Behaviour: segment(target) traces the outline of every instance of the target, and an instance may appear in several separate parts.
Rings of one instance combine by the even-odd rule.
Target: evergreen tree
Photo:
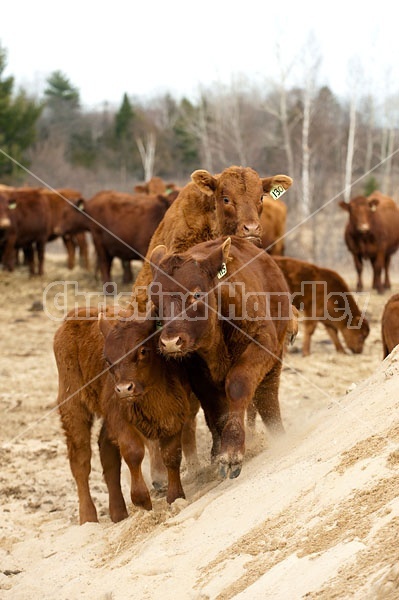
[[[6,68],[6,52],[0,45],[0,148],[13,159],[25,165],[29,164],[25,153],[34,143],[36,135],[36,124],[42,110],[42,105],[29,97],[24,90],[20,90],[17,94],[13,96],[14,80],[12,76],[4,77],[4,72]],[[0,177],[2,181],[9,180],[20,172],[18,165],[0,152]]]

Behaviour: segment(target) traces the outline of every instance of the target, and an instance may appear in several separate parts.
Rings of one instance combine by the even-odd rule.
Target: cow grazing
[[[280,413],[278,391],[286,333],[291,321],[289,290],[281,271],[269,255],[245,239],[235,236],[220,238],[199,244],[182,254],[168,254],[165,245],[156,247],[151,256],[153,279],[150,297],[163,324],[159,340],[160,351],[168,357],[186,358],[192,389],[200,401],[213,439],[212,458],[218,457],[220,474],[232,478],[237,477],[241,470],[245,447],[244,417],[246,409],[252,398],[264,422],[272,432],[280,433],[284,431]]]
[[[357,285],[357,291],[361,291],[363,287],[362,278],[363,260],[370,260],[373,271],[373,288],[381,293],[390,288],[389,269],[391,257],[397,250],[399,246],[399,208],[393,199],[376,191],[367,197],[359,196],[351,199],[349,203],[339,202],[340,207],[349,213],[349,219],[345,229],[345,242],[353,257],[358,278]],[[385,269],[385,280],[383,285],[381,275]]]
[[[79,222],[85,214],[91,232],[103,283],[111,281],[111,267],[114,256],[124,261],[141,260],[145,257],[152,235],[171,204],[168,198],[160,195],[133,195],[110,191],[103,191],[98,193],[83,205],[79,205],[74,219]],[[124,284],[132,281],[130,266],[128,270],[124,269]]]
[[[286,231],[287,207],[280,199],[274,199],[269,196],[265,196],[263,200],[263,206],[260,221],[261,219],[262,233],[262,247],[266,249],[270,255],[283,255],[285,247],[284,240],[284,236]]]
[[[399,342],[399,294],[394,294],[389,299],[385,305],[384,308],[381,321],[381,327],[383,350],[383,358],[385,358],[391,353],[393,349]]]
[[[196,244],[207,240],[214,239],[221,235],[235,235],[261,245],[261,230],[260,217],[264,197],[279,185],[288,190],[292,183],[292,179],[285,175],[278,175],[262,178],[252,168],[232,166],[223,170],[221,174],[213,175],[204,170],[194,171],[191,176],[192,181],[182,189],[156,230],[151,240],[145,262],[136,279],[133,290],[133,295],[143,309],[147,298],[146,289],[151,281],[150,257],[156,245],[166,245],[170,253],[184,252]]]
[[[38,261],[37,273],[43,276],[44,256],[46,243],[51,235],[52,228],[50,207],[48,198],[37,188],[14,188],[10,191],[2,191],[3,197],[8,204],[8,217],[11,223],[6,235],[3,248],[2,260],[4,268],[12,272],[15,268],[17,252],[20,248],[24,250],[30,274],[36,274],[34,249],[37,253]]]
[[[347,347],[354,353],[361,353],[366,339],[369,333],[369,324],[360,310],[344,279],[333,270],[317,266],[311,263],[289,257],[276,257],[272,257],[282,271],[292,294],[292,302],[295,307],[303,312],[304,318],[303,324],[304,332],[304,339],[302,349],[303,356],[310,355],[311,339],[319,321],[323,324],[333,343],[337,352],[346,353],[340,341],[338,334],[342,335]]]
[[[59,376],[58,407],[66,439],[71,470],[77,485],[79,504],[80,524],[98,519],[88,485],[91,457],[90,438],[94,417],[98,416],[104,419],[99,441],[100,456],[109,493],[109,507],[112,520],[116,522],[126,517],[127,512],[120,485],[121,455],[128,466],[132,477],[131,498],[134,505],[151,510],[151,500],[141,472],[145,440],[159,440],[160,451],[168,473],[167,502],[172,503],[177,497],[184,497],[180,479],[181,444],[182,430],[190,414],[189,390],[182,367],[172,361],[167,364],[157,350],[158,336],[154,336],[156,322],[147,316],[135,317],[119,312],[125,319],[106,318],[93,309],[87,313],[86,308],[71,312],[57,331],[54,338],[54,350]]]

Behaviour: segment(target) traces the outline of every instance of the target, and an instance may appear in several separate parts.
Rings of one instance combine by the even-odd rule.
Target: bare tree
[[[154,132],[148,132],[145,137],[145,140],[143,141],[142,137],[137,137],[136,142],[140,155],[143,167],[144,173],[144,180],[147,181],[151,179],[153,175],[154,171],[154,167],[156,144],[156,136]]]

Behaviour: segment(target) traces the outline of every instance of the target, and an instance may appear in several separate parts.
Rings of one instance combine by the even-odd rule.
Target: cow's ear
[[[112,326],[110,322],[105,316],[103,312],[100,312],[98,316],[98,323],[99,329],[105,339],[107,338],[112,328]]]
[[[368,200],[368,204],[372,212],[375,212],[380,202],[379,199],[374,197]]]
[[[338,204],[342,209],[348,212],[349,212],[350,208],[350,207],[349,203],[344,201],[340,201]]]
[[[229,255],[231,244],[231,239],[232,238],[228,237],[221,246],[211,252],[211,253],[207,258],[202,261],[204,266],[204,267],[212,278],[218,277],[218,279],[222,279],[227,273],[227,263],[229,260]]]
[[[156,267],[158,267],[161,261],[165,256],[167,254],[167,250],[166,246],[162,245],[157,245],[154,249],[151,254],[150,259],[151,268],[154,275],[154,271]]]
[[[286,175],[282,174],[278,174],[271,177],[263,178],[261,179],[263,191],[268,194],[274,191],[271,195],[275,198],[277,198],[290,188],[293,182],[292,178]]]
[[[83,198],[79,198],[76,204],[76,208],[80,211],[84,211],[85,207],[85,202]]]
[[[211,175],[208,171],[204,170],[195,170],[191,175],[191,179],[204,194],[211,197],[216,189],[217,183],[217,177]]]

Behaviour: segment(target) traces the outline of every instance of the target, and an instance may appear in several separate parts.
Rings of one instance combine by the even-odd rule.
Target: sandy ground
[[[373,292],[358,301],[368,301],[367,314],[372,329],[362,355],[337,355],[322,326],[314,334],[311,357],[301,357],[301,334],[286,357],[281,384],[281,408],[288,434],[282,442],[272,444],[261,423],[249,444],[243,471],[237,480],[220,481],[209,464],[210,439],[203,418],[199,416],[198,441],[202,472],[193,480],[183,467],[183,484],[188,498],[168,507],[165,498],[152,491],[154,510],[148,513],[130,506],[130,518],[116,525],[109,521],[106,490],[94,442],[91,487],[101,523],[78,526],[77,497],[55,403],[57,392],[57,374],[51,343],[59,323],[45,311],[34,310],[43,299],[43,290],[54,281],[77,280],[79,287],[67,286],[67,308],[71,307],[78,291],[99,289],[91,275],[78,268],[67,272],[63,255],[51,255],[46,264],[46,277],[29,279],[24,267],[12,274],[0,273],[1,298],[0,479],[0,598],[13,600],[140,599],[267,599],[399,598],[399,436],[398,399],[399,355],[396,351],[382,363],[380,317],[389,293],[382,297]],[[63,313],[60,284],[47,292],[48,312],[59,319]],[[392,293],[399,292],[399,278],[394,276]],[[124,488],[128,500],[128,480],[123,471]],[[346,279],[353,285],[353,272]]]

